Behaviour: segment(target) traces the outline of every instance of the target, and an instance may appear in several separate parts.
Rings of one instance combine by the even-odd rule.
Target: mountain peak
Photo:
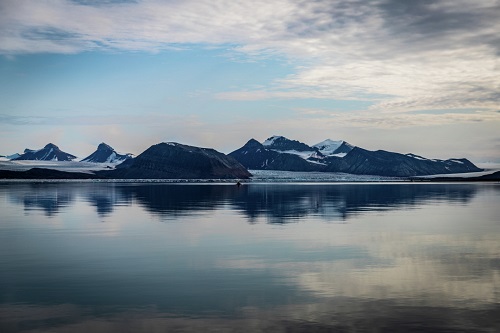
[[[48,143],[44,148],[45,149],[59,149],[59,147],[52,143]]]
[[[109,163],[118,164],[132,157],[130,154],[123,155],[116,152],[112,147],[102,141],[98,146],[96,151],[90,155],[85,158],[81,160],[82,162],[103,163]]]
[[[12,160],[34,160],[55,161],[71,161],[77,157],[73,155],[60,150],[59,147],[52,143],[48,143],[44,148],[37,150],[25,149],[23,154]]]
[[[110,146],[107,144],[103,142],[102,142],[98,145],[97,150],[109,150],[113,151],[114,149]]]
[[[285,137],[281,136],[274,135],[262,143],[267,149],[271,149],[281,151],[295,151],[300,152],[311,151],[315,151],[315,149],[299,141],[295,140],[291,140]]]
[[[317,144],[313,145],[313,147],[317,148],[323,155],[328,156],[336,156],[340,157],[344,156],[352,150],[354,146],[342,140],[334,141],[336,140],[327,139]]]
[[[248,140],[246,144],[242,147],[260,147],[263,145],[260,142],[253,138],[249,140]]]
[[[314,147],[330,145],[337,145],[339,146],[345,141],[341,140],[335,140],[327,139],[323,141],[312,146]]]
[[[263,142],[262,145],[266,146],[270,146],[274,144],[276,141],[284,139],[285,140],[290,140],[282,136],[274,135],[270,137]]]

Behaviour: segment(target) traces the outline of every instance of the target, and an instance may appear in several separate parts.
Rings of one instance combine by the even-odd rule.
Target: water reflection
[[[280,224],[293,222],[308,216],[317,216],[328,221],[344,221],[364,212],[382,211],[414,208],[422,204],[440,202],[455,204],[467,204],[476,194],[479,187],[459,184],[362,184],[340,185],[264,185],[252,184],[241,187],[230,185],[181,185],[159,184],[80,184],[23,184],[17,186],[15,191],[9,192],[12,202],[24,205],[26,211],[40,209],[50,216],[57,214],[59,210],[72,204],[77,196],[83,197],[94,207],[100,216],[106,216],[112,213],[116,205],[130,205],[134,199],[149,212],[167,218],[173,219],[183,216],[206,213],[228,205],[242,212],[252,224],[262,217],[269,223]]]
[[[476,192],[475,187],[465,186],[412,186],[412,184],[394,184],[390,185],[366,184],[350,184],[346,185],[290,185],[286,186],[274,185],[249,186],[241,189],[237,194],[231,197],[231,203],[246,214],[250,221],[255,221],[261,216],[266,216],[269,223],[287,223],[310,215],[314,215],[329,221],[344,221],[363,212],[402,209],[406,209],[430,202],[442,201],[444,202],[465,204],[473,198]]]
[[[117,191],[113,183],[112,185],[101,186],[103,185],[86,186],[84,193],[86,197],[86,201],[96,208],[98,215],[102,217],[110,215],[112,213],[115,206],[127,205],[131,205],[133,197],[131,192],[123,191]]]
[[[132,198],[132,193],[128,191],[118,191],[114,184],[64,183],[19,183],[21,184],[2,185],[3,189],[9,194],[10,202],[23,205],[26,212],[43,211],[46,216],[52,217],[56,215],[63,209],[75,204],[78,199],[82,198],[95,208],[99,216],[106,216],[112,213],[114,206],[121,205],[130,205]]]
[[[230,185],[88,184],[30,184],[0,185],[0,332],[163,332],[167,331],[312,332],[318,331],[351,332],[494,332],[500,329],[500,223],[500,187],[496,185],[460,184],[246,185],[240,188]],[[326,223],[332,221],[350,221],[346,224]]]
[[[50,184],[35,183],[31,184],[20,184],[15,186],[17,190],[13,191],[9,191],[10,201],[17,204],[23,204],[26,212],[40,210],[44,212],[46,216],[53,216],[57,214],[59,210],[72,204],[75,198],[75,187],[62,186],[58,184]]]

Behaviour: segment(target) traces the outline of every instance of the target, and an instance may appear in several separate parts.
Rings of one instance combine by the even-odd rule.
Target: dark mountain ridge
[[[280,136],[273,136],[262,144],[254,139],[249,140],[245,145],[229,154],[250,170],[312,171],[333,172],[340,172],[363,175],[372,175],[396,177],[408,177],[439,174],[447,174],[483,171],[465,158],[443,160],[435,159],[429,159],[413,154],[403,154],[381,150],[371,151],[358,147],[353,146],[345,141],[324,140],[333,144],[341,144],[326,155],[322,154],[318,148],[322,148],[326,146],[318,144],[315,148],[294,140],[290,140]]]
[[[109,171],[102,171],[98,174],[103,175],[107,178],[130,179],[245,179],[250,177],[251,175],[246,168],[233,158],[228,156],[213,149],[196,147],[170,142],[164,142],[152,146],[139,155],[135,159],[130,159],[119,165],[115,170]]]
[[[49,143],[44,148],[37,150],[25,149],[23,154],[16,158],[11,160],[33,160],[54,161],[71,161],[77,158],[73,155],[60,150],[55,144]]]

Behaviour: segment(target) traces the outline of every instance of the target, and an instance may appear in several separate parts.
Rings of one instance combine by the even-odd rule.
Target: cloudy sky
[[[260,141],[276,133],[311,144],[330,138],[341,139],[371,150],[382,149],[439,158],[466,157],[475,162],[500,161],[500,0],[372,0],[251,0],[0,0],[0,154],[10,154],[28,148],[37,149],[52,141],[64,150],[82,157],[90,154],[102,140],[122,152],[139,153],[151,145],[165,140],[213,148],[227,153],[241,146],[252,137]]]

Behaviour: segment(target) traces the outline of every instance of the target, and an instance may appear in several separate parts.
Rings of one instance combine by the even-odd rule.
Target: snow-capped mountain
[[[315,148],[325,156],[332,156],[343,157],[354,148],[354,146],[342,140],[336,141],[329,139],[326,140],[312,146]]]
[[[33,160],[54,161],[71,161],[77,158],[73,155],[60,150],[59,147],[49,142],[44,148],[37,150],[25,149],[23,154],[16,158],[11,159],[14,160]]]
[[[319,171],[323,166],[321,163],[313,160],[309,160],[311,154],[317,154],[316,150],[301,152],[294,150],[287,150],[281,151],[274,149],[270,149],[271,144],[266,146],[251,138],[243,147],[230,153],[229,155],[237,160],[243,165],[249,169],[299,171]]]
[[[281,136],[272,136],[263,142],[262,145],[269,149],[280,151],[289,151],[306,152],[311,151],[312,153],[315,149],[303,143],[296,140],[291,140],[285,137]]]
[[[82,162],[105,163],[113,163],[115,164],[120,163],[130,158],[134,158],[132,154],[120,154],[115,151],[112,147],[104,143],[100,143],[97,148],[95,152],[85,158],[81,160]]]
[[[344,141],[334,141],[329,139],[312,146],[280,136],[273,136],[261,143],[252,139],[241,148],[229,154],[249,169],[262,170],[311,171],[340,172],[355,174],[403,177],[453,173],[476,172],[482,170],[466,159],[450,159],[446,160],[430,159],[412,154],[403,154],[379,150],[375,151],[370,151],[352,145]]]
[[[313,163],[316,163],[324,157],[317,149],[299,141],[295,140],[291,140],[285,137],[281,136],[273,136],[265,140],[262,144],[265,149],[272,150],[281,153],[296,155],[303,159]]]

